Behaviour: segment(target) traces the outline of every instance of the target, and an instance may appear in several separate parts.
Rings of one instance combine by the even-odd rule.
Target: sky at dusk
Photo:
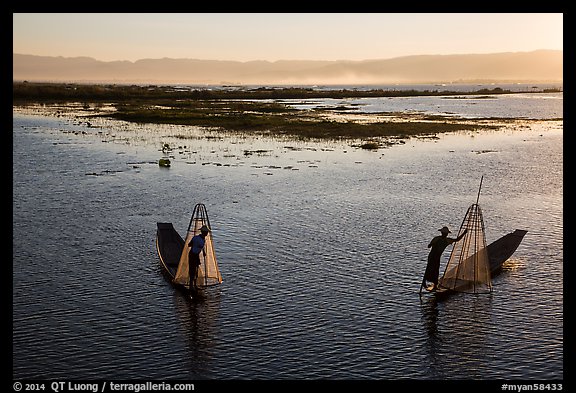
[[[103,61],[175,58],[246,61],[257,60],[351,60],[386,59],[403,56],[427,54],[474,54],[531,51],[541,49],[563,50],[563,13],[406,13],[183,13],[179,14],[161,13],[14,13],[13,18],[13,53],[47,56],[77,57],[86,56]]]

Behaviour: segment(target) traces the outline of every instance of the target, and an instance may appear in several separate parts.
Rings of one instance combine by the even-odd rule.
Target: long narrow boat
[[[184,245],[184,241],[175,229],[172,223],[165,223],[157,222],[157,229],[156,244],[157,250],[161,264],[165,271],[169,276],[171,280],[174,280]]]

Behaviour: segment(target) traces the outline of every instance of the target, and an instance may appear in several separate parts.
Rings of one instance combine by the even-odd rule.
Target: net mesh
[[[205,238],[205,245],[203,250],[200,254],[200,264],[197,275],[196,284],[199,287],[204,287],[222,283],[222,277],[220,273],[214,248],[213,236],[205,207],[201,204],[197,204],[195,208],[188,228],[184,246],[174,280],[175,282],[183,285],[189,288],[189,255],[190,247],[188,246],[193,236],[200,234],[200,228],[205,224],[210,230]]]
[[[439,282],[439,286],[460,292],[477,293],[482,293],[491,292],[492,288],[488,254],[486,246],[485,231],[481,207],[477,204],[473,204],[468,209],[459,231],[458,236],[460,236],[467,228],[467,232],[461,240],[454,243],[445,271]]]

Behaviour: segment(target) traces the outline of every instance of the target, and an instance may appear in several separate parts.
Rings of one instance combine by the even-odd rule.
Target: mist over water
[[[404,144],[369,152],[338,141],[298,141],[242,135],[223,136],[192,127],[137,125],[101,120],[89,127],[79,119],[38,115],[15,109],[13,113],[13,247],[12,276],[13,306],[13,377],[17,379],[328,379],[563,380],[563,125],[561,120],[515,123],[499,131],[462,132],[431,139],[410,139]],[[493,281],[494,291],[488,295],[457,294],[441,302],[429,294],[417,296],[426,263],[428,242],[444,224],[456,232],[469,205],[475,202],[481,175],[484,179],[479,202],[483,211],[488,243],[518,228],[529,231],[520,246]],[[207,205],[224,284],[208,290],[204,301],[191,302],[163,276],[155,247],[156,222],[171,222],[183,236],[195,203]],[[526,111],[551,120],[562,113],[561,101],[548,111],[542,109],[549,101],[526,98],[523,104]],[[171,146],[171,168],[158,167],[164,142]],[[422,110],[433,111],[447,102],[435,97]],[[403,105],[394,100],[369,105]]]

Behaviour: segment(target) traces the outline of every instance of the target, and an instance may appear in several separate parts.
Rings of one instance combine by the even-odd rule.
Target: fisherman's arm
[[[465,229],[461,235],[457,237],[455,241],[457,242],[463,238],[467,232],[467,229]]]

